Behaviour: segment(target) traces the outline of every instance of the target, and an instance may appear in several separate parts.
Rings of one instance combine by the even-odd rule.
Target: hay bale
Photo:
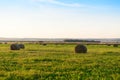
[[[83,45],[79,44],[75,47],[75,53],[87,53],[87,47]]]
[[[47,46],[47,44],[45,43],[41,44],[44,46]]]
[[[113,47],[118,47],[120,45],[116,44],[113,44]]]
[[[107,46],[111,46],[111,44],[107,44]]]
[[[19,44],[20,49],[25,49],[25,48],[24,44]]]
[[[11,44],[10,47],[11,50],[20,50],[20,48],[18,44]]]

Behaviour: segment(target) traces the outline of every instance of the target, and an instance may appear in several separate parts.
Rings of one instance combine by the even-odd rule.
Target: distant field
[[[86,54],[75,54],[74,49],[75,45],[73,44],[58,44],[60,45],[53,44],[49,44],[45,46],[38,44],[25,44],[25,48],[26,47],[24,50],[14,51],[10,50],[9,46],[11,45],[9,44],[0,44],[0,80],[120,80],[120,46],[115,48],[116,47],[104,45],[86,45],[88,49],[88,53]]]

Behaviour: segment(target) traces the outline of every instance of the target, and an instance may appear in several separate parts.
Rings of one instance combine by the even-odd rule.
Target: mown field
[[[86,45],[88,49],[88,53],[86,54],[75,54],[74,49],[75,45],[65,44],[61,44],[57,45],[53,44],[49,44],[45,46],[38,44],[25,44],[25,47],[27,47],[23,50],[14,51],[10,50],[10,44],[0,44],[0,80],[120,80],[120,47],[116,47],[104,45]]]

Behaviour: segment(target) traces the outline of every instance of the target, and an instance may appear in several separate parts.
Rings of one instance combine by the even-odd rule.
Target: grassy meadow
[[[0,44],[0,80],[120,80],[120,46],[118,47],[109,46],[105,45],[86,45],[88,49],[88,53],[86,54],[75,54],[74,50],[75,44],[57,44],[59,45],[53,44],[49,44],[45,46],[38,44],[25,44],[25,48],[23,51],[22,49],[17,51],[18,50],[14,51],[10,50],[10,44]]]

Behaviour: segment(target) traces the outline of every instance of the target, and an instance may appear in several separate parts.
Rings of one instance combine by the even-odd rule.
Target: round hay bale
[[[25,49],[25,48],[24,44],[19,44],[20,49]]]
[[[79,44],[75,47],[75,53],[87,53],[87,47],[83,45]]]
[[[107,46],[111,46],[111,44],[107,44]]]
[[[18,44],[11,44],[10,47],[11,50],[20,50],[20,48]]]
[[[47,44],[45,43],[43,43],[43,46],[47,46]]]
[[[118,47],[118,44],[113,44],[113,47]]]

